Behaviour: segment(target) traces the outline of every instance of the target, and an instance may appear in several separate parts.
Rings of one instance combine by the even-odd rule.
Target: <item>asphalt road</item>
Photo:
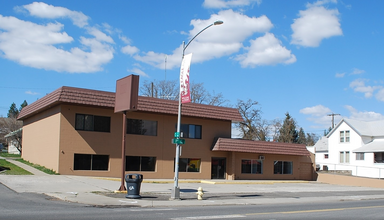
[[[33,220],[56,219],[76,219],[80,220],[93,219],[106,219],[110,220],[119,219],[217,219],[321,219],[383,219],[382,211],[384,207],[384,199],[370,200],[342,201],[334,202],[282,204],[255,205],[215,206],[177,207],[150,208],[108,207],[97,207],[81,204],[64,202],[41,194],[29,193],[17,193],[0,184],[0,219],[5,219],[9,220],[16,219],[20,220],[24,219]]]

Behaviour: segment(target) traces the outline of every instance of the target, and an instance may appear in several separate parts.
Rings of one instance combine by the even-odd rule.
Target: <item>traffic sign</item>
[[[185,144],[185,139],[175,138],[173,139],[172,140],[172,144],[180,144],[178,145],[182,144]]]

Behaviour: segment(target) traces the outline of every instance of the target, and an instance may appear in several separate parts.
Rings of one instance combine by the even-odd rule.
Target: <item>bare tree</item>
[[[245,121],[237,123],[237,127],[238,127],[242,134],[242,138],[244,139],[255,140],[260,140],[260,136],[257,128],[257,124],[261,121],[261,112],[260,108],[256,107],[258,106],[258,102],[250,99],[246,100],[248,101],[238,100],[236,107],[244,120]]]
[[[16,117],[3,118],[4,117],[0,118],[0,141],[5,145],[7,145],[7,143],[13,142],[21,154],[22,148],[22,129],[21,131],[22,126],[22,122],[18,120],[17,121]]]
[[[141,95],[146,96],[163,99],[174,100],[179,100],[179,88],[178,81],[174,80],[175,81],[169,81],[163,80],[161,81],[156,81],[152,82],[146,81],[140,89]],[[214,94],[216,93],[210,94],[205,88],[203,83],[191,83],[190,86],[191,98],[191,102],[194,103],[213,105],[217,106],[221,106],[225,104],[225,103],[229,101],[224,99],[222,93]]]
[[[178,81],[175,80],[171,81],[161,80],[163,81],[156,81],[152,82],[146,81],[145,82],[140,89],[141,95],[151,97],[164,99],[173,100],[178,100],[178,93],[179,95],[177,83]]]
[[[271,129],[272,137],[272,141],[278,141],[280,134],[280,130],[282,126],[282,120],[280,119],[275,119],[271,121]]]

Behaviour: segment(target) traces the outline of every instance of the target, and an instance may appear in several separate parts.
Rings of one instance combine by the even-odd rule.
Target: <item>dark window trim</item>
[[[75,116],[75,130],[82,131],[88,131],[101,132],[110,133],[111,131],[111,118],[110,116],[106,116],[92,115],[88,114],[76,113]],[[86,119],[87,117],[92,118],[91,121],[88,121],[92,124],[88,125],[91,128],[87,128],[87,123]],[[83,116],[83,119],[82,124],[81,126],[79,120],[78,116]],[[106,124],[103,123],[107,122],[108,124],[109,125],[105,126]]]

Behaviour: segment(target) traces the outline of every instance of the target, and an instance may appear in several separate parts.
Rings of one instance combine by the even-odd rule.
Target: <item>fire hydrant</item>
[[[203,198],[202,197],[204,193],[202,187],[199,187],[196,193],[197,194],[197,198],[198,200],[202,200]]]

